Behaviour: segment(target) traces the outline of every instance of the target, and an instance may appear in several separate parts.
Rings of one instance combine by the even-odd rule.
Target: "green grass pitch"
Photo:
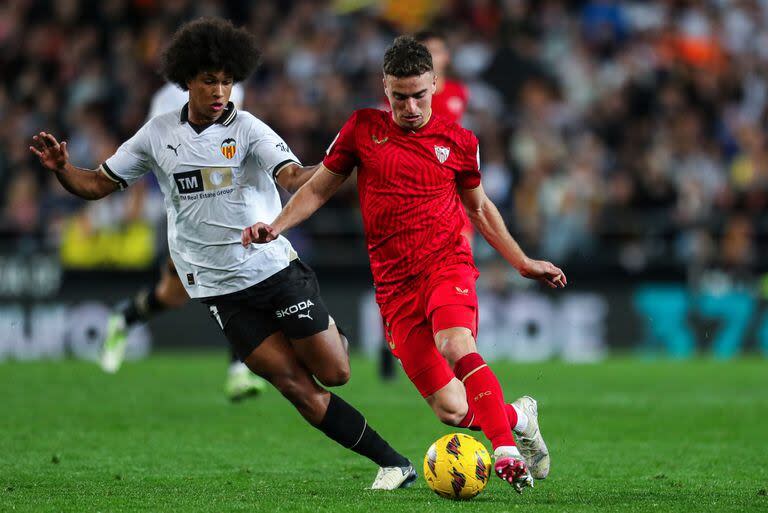
[[[385,512],[486,511],[573,512],[768,511],[768,360],[747,360],[723,364],[709,361],[677,362],[610,361],[599,365],[570,366],[561,363],[525,364],[500,363],[493,365],[511,399],[526,392],[539,399],[542,428],[553,455],[552,476],[520,496],[495,477],[481,495],[469,502],[452,502],[435,496],[420,478],[414,488],[392,492],[366,491],[375,474],[374,464],[333,444],[304,423],[288,403],[272,390],[259,398],[232,406],[221,393],[226,361],[223,353],[163,354],[138,363],[129,363],[113,377],[84,362],[34,363],[0,362],[0,511],[57,512],[254,512]],[[405,377],[387,385],[377,381],[372,362],[353,360],[353,380],[338,392],[367,415],[369,422],[422,469],[422,456],[432,440],[453,430],[438,423]]]

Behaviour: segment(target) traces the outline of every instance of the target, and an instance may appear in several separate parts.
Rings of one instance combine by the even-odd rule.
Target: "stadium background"
[[[88,203],[68,195],[27,151],[31,135],[44,128],[68,141],[71,158],[79,166],[95,168],[143,124],[152,93],[163,84],[155,69],[163,46],[180,22],[204,15],[223,16],[249,28],[260,39],[264,54],[261,70],[246,84],[245,107],[277,130],[306,164],[318,161],[352,109],[382,104],[380,61],[395,34],[435,26],[445,34],[452,54],[451,74],[469,86],[470,100],[463,124],[479,134],[485,189],[499,206],[513,233],[531,255],[552,260],[568,272],[570,288],[554,295],[520,280],[481,240],[475,240],[482,304],[480,341],[486,355],[521,360],[593,361],[614,351],[680,357],[702,354],[728,359],[745,353],[768,355],[768,276],[764,275],[768,224],[768,155],[765,132],[768,97],[768,2],[759,0],[665,1],[411,1],[368,2],[359,0],[266,2],[158,0],[55,1],[11,0],[0,3],[0,277],[0,360],[95,356],[110,304],[153,282],[165,253],[164,212],[158,190],[152,178],[100,202]],[[316,269],[332,312],[353,334],[353,344],[373,355],[380,343],[354,186],[350,185],[309,221],[289,235],[302,256]],[[199,305],[192,304],[133,332],[132,353],[138,357],[152,348],[221,347],[226,342]]]

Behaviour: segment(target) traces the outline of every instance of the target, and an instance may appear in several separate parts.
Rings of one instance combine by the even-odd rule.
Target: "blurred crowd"
[[[30,137],[43,128],[68,141],[72,162],[94,169],[144,123],[151,94],[163,84],[156,71],[161,50],[181,22],[203,15],[224,16],[254,32],[262,44],[264,64],[246,85],[245,107],[279,132],[306,164],[316,162],[354,108],[382,105],[381,58],[395,35],[428,27],[442,31],[452,52],[451,75],[467,84],[471,96],[463,124],[479,134],[485,188],[499,206],[511,228],[531,254],[564,263],[615,266],[637,273],[651,268],[714,267],[746,275],[758,268],[768,239],[768,151],[765,130],[768,119],[768,0],[637,1],[479,0],[300,1],[174,0],[5,0],[0,11],[0,241],[18,250],[59,247],[63,236],[82,236],[134,222],[162,224],[163,210],[151,179],[105,202],[87,204],[65,193],[28,152]],[[347,188],[298,237],[308,249],[330,237],[360,237],[354,187]],[[488,253],[479,243],[479,258]]]

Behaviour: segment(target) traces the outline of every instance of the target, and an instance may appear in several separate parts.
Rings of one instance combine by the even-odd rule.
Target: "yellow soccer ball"
[[[492,467],[490,455],[482,443],[471,436],[464,434],[456,433],[443,436],[430,446],[424,458],[424,475],[428,485],[434,492],[443,497],[453,499],[471,499],[480,493],[485,487],[489,479]]]

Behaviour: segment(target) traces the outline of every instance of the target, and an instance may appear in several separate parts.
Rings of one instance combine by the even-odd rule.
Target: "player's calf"
[[[432,395],[426,398],[428,403],[440,421],[445,424],[456,427],[469,427],[462,425],[467,415],[469,408],[467,403],[465,389],[459,380],[454,378],[446,385]]]
[[[310,376],[301,376],[288,373],[275,375],[265,376],[268,381],[290,402],[307,421],[314,425],[319,424],[325,415],[326,407],[326,401],[325,397],[328,393],[312,381]]]

